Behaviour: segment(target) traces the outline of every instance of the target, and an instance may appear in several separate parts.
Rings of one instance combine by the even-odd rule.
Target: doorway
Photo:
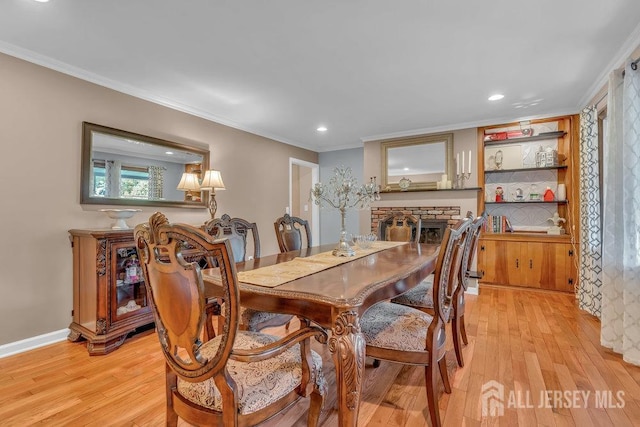
[[[311,229],[312,244],[319,245],[319,207],[312,202],[309,197],[312,186],[319,181],[319,165],[317,164],[293,158],[289,158],[289,206],[287,210],[290,215],[304,219],[308,221]]]

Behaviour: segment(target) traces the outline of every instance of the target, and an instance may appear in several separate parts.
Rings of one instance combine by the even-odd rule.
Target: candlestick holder
[[[465,184],[465,180],[469,180],[471,175],[471,173],[463,173],[465,172],[456,174],[456,188],[458,189],[462,189],[466,188]]]
[[[346,238],[347,234],[345,223],[346,210],[355,207],[362,209],[369,207],[372,202],[380,200],[379,187],[376,181],[376,177],[371,177],[369,183],[358,185],[356,179],[352,177],[352,173],[351,168],[342,166],[334,169],[334,176],[330,179],[329,184],[316,183],[311,190],[310,199],[318,206],[329,206],[339,210],[341,217],[341,224],[340,237],[338,245],[331,253],[335,256],[343,256],[347,257],[355,255],[355,251],[350,246]]]

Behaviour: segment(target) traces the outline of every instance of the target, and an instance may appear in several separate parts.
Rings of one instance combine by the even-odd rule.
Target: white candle
[[[460,173],[460,157],[459,153],[457,153],[456,164],[456,174],[459,175]]]
[[[469,167],[468,172],[470,175],[471,171],[471,161],[472,163],[471,154],[471,150],[469,150]]]
[[[462,173],[464,174],[465,156],[465,153],[463,150],[462,155],[461,172]]]

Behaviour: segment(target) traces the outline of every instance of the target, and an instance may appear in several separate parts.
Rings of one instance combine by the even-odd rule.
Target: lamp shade
[[[187,191],[200,191],[200,187],[197,174],[193,173],[189,173],[185,172],[182,177],[177,187],[178,190]]]
[[[214,170],[207,170],[202,181],[200,188],[203,190],[212,190],[210,189],[219,190],[224,190],[225,188],[221,175],[220,171]]]

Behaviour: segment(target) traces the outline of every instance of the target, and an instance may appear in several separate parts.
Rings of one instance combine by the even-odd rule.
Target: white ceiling
[[[439,131],[536,117],[578,112],[605,82],[605,75],[640,43],[640,0],[330,0],[320,1],[298,0],[188,0],[52,0],[46,4],[29,0],[0,0],[0,51],[152,101],[277,140],[321,152],[361,146],[364,139]],[[486,97],[496,92],[504,93],[504,100],[491,103]],[[322,135],[315,130],[321,124],[330,129]]]

